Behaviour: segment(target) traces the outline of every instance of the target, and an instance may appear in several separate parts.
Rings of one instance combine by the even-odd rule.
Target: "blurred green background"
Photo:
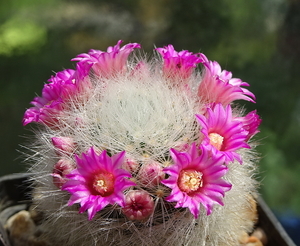
[[[73,57],[92,48],[104,50],[121,39],[125,42],[139,42],[149,54],[155,46],[173,44],[176,50],[187,49],[194,52],[203,52],[212,60],[217,60],[223,68],[233,72],[234,76],[251,84],[250,90],[257,96],[257,104],[242,102],[249,110],[257,109],[263,120],[258,137],[260,141],[259,151],[261,155],[259,178],[262,182],[261,193],[271,208],[279,212],[290,211],[300,215],[300,44],[300,0],[212,0],[208,1],[194,0],[183,1],[177,0],[95,0],[75,1],[53,0],[0,0],[0,132],[1,146],[0,150],[1,162],[0,175],[24,171],[26,166],[22,161],[21,154],[17,151],[22,149],[19,145],[27,141],[24,137],[30,138],[30,126],[23,127],[21,123],[25,109],[30,107],[29,103],[35,95],[40,95],[43,85],[52,74],[65,68],[74,68],[74,63],[69,61]]]

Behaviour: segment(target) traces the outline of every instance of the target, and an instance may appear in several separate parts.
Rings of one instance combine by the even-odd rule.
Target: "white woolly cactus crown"
[[[44,218],[42,225],[43,235],[51,239],[51,245],[237,245],[240,233],[252,231],[254,222],[252,212],[256,188],[254,143],[251,138],[256,134],[261,120],[254,110],[245,116],[243,110],[232,108],[232,102],[241,99],[254,102],[255,96],[242,86],[249,86],[240,79],[233,78],[231,73],[221,69],[220,64],[208,60],[204,54],[185,51],[177,52],[172,45],[156,49],[157,53],[150,61],[135,57],[128,58],[131,52],[141,45],[133,43],[120,47],[121,41],[106,51],[92,50],[73,59],[76,63],[76,70],[67,69],[51,77],[43,89],[41,97],[37,97],[32,101],[33,107],[26,110],[23,121],[24,125],[34,122],[38,124],[35,141],[31,148],[33,164],[30,168],[34,187],[33,200],[37,210],[42,211]],[[195,66],[200,63],[203,69],[201,74]]]

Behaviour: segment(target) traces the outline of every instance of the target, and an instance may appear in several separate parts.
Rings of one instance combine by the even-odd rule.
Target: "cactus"
[[[28,148],[32,151],[28,159],[33,163],[29,169],[33,183],[33,203],[36,210],[43,213],[44,219],[40,226],[44,236],[53,245],[131,245],[238,245],[239,236],[244,232],[251,232],[254,222],[251,213],[258,183],[255,179],[257,158],[255,151],[256,143],[253,138],[261,121],[255,110],[245,115],[245,110],[238,106],[236,100],[246,100],[254,103],[255,97],[246,87],[247,83],[232,77],[232,73],[222,69],[218,63],[210,60],[202,53],[195,54],[186,50],[178,52],[171,45],[155,49],[153,57],[148,59],[131,53],[141,45],[132,42],[120,48],[120,42],[104,51],[92,50],[73,59],[76,63],[75,70],[69,69],[56,73],[43,88],[42,97],[37,97],[30,103],[34,106],[26,110],[22,124],[35,123],[35,138]]]

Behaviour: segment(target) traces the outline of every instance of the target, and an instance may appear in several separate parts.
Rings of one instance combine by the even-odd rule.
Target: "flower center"
[[[94,180],[92,184],[92,187],[94,191],[102,196],[107,196],[111,195],[114,191],[114,187],[115,179],[113,174],[111,173],[99,173],[94,176]]]
[[[213,146],[218,150],[221,150],[222,149],[224,137],[223,137],[217,133],[211,133],[209,134],[210,144]]]
[[[189,193],[197,191],[197,190],[203,186],[203,181],[202,176],[204,175],[200,172],[195,170],[182,170],[179,175],[178,182],[178,186],[180,189],[180,190],[189,194]]]

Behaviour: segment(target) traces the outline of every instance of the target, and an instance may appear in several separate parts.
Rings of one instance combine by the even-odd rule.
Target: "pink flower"
[[[146,191],[142,190],[130,190],[126,195],[125,201],[125,205],[122,209],[123,214],[130,220],[134,220],[141,221],[148,219],[150,215],[154,212],[154,203],[153,199]]]
[[[34,107],[27,109],[24,115],[23,120],[23,125],[26,125],[32,122],[36,122],[45,124],[50,126],[55,124],[59,115],[62,111],[67,105],[69,98],[76,96],[81,90],[79,89],[85,87],[85,91],[89,86],[89,85],[84,78],[87,76],[89,67],[85,66],[77,65],[77,70],[67,69],[57,73],[56,75],[51,77],[48,81],[49,83],[44,85],[41,97],[35,97],[31,103]]]
[[[171,154],[174,164],[164,169],[167,174],[170,175],[168,179],[163,180],[161,183],[172,189],[170,195],[166,197],[166,201],[171,202],[177,202],[174,208],[187,207],[194,216],[196,218],[198,218],[200,211],[200,204],[202,204],[207,211],[207,215],[211,214],[214,204],[224,205],[222,199],[227,191],[231,189],[231,184],[221,178],[226,174],[228,168],[224,164],[225,158],[221,155],[211,155],[211,152],[202,145],[200,147],[200,154],[195,144],[192,144],[190,150],[187,152],[179,152],[171,148]]]
[[[74,152],[75,146],[74,139],[69,137],[53,137],[52,139],[51,137],[52,143],[56,149],[57,154],[60,155],[61,153],[65,153],[70,154]]]
[[[76,70],[68,69],[56,73],[55,76],[52,75],[48,82],[51,82],[47,85],[55,85],[57,86],[56,91],[57,89],[57,97],[61,97],[62,99],[66,99],[70,94],[74,94],[75,89],[76,91],[76,86],[74,80],[74,76],[76,72]]]
[[[258,127],[260,124],[262,120],[258,117],[260,116],[256,114],[256,110],[250,112],[244,117],[239,117],[234,119],[242,122],[243,126],[243,127],[248,133],[246,140],[247,141],[251,138],[256,134],[259,132]]]
[[[179,52],[175,51],[173,46],[172,45],[168,45],[163,48],[158,48],[156,49],[162,56],[164,60],[164,64],[163,71],[166,77],[188,79],[191,75],[194,69],[197,65],[198,63],[202,62],[202,60],[198,55],[200,54],[194,54],[185,50]]]
[[[161,164],[155,161],[150,161],[145,163],[144,163],[140,169],[138,174],[137,177],[140,183],[145,186],[150,188],[151,187],[158,185],[163,178],[164,180],[165,174]]]
[[[79,61],[79,64],[90,64],[94,72],[99,76],[108,77],[112,76],[116,73],[120,73],[126,69],[126,62],[129,55],[135,48],[141,48],[140,44],[134,43],[130,43],[120,48],[120,44],[122,43],[122,40],[119,40],[116,45],[112,47],[108,47],[107,52],[103,52],[103,51],[91,49],[87,54],[85,53],[80,54],[75,58],[71,60],[75,61]]]
[[[76,160],[78,168],[73,171],[66,177],[70,179],[63,185],[62,190],[65,190],[72,194],[68,204],[70,206],[76,203],[80,203],[81,207],[79,211],[81,213],[87,210],[89,221],[93,218],[97,212],[101,210],[109,204],[117,204],[124,208],[124,196],[123,191],[129,187],[136,184],[126,178],[132,177],[129,172],[121,168],[124,161],[125,151],[119,153],[111,157],[108,156],[105,150],[100,154],[96,153],[93,147],[85,153],[83,153],[81,159],[76,155]]]
[[[43,124],[49,125],[53,124],[57,121],[54,116],[59,115],[63,107],[63,100],[61,96],[62,94],[62,90],[63,86],[59,83],[52,83],[50,84],[45,84],[42,93],[42,97],[35,97],[31,103],[34,107],[27,109],[24,115],[23,121],[23,125],[26,125],[32,122],[45,123]]]
[[[52,175],[53,179],[54,186],[55,185],[59,188],[61,188],[63,184],[67,182],[66,175],[68,174],[77,167],[75,165],[71,160],[63,158],[64,159],[60,159],[54,166]]]
[[[209,61],[205,55],[201,54],[202,61],[205,67],[204,76],[199,86],[198,91],[198,95],[203,103],[222,103],[224,106],[231,103],[232,101],[241,99],[253,102],[255,102],[255,97],[253,93],[246,89],[240,86],[249,86],[249,84],[241,80],[236,78],[232,78],[232,73],[225,70],[222,71],[220,66],[217,62],[213,61]]]
[[[132,174],[134,174],[138,171],[139,167],[139,163],[133,159],[131,158],[126,158],[125,162],[123,163],[122,168],[123,168],[128,171]]]
[[[207,110],[207,118],[203,115],[196,115],[197,120],[201,127],[201,131],[204,138],[202,143],[210,148],[214,155],[219,154],[225,156],[226,163],[235,159],[242,163],[241,157],[235,151],[241,148],[251,148],[246,142],[248,133],[243,127],[243,123],[237,119],[232,117],[232,110],[230,105],[228,105],[224,108],[221,104],[215,104],[213,109],[209,108]]]

